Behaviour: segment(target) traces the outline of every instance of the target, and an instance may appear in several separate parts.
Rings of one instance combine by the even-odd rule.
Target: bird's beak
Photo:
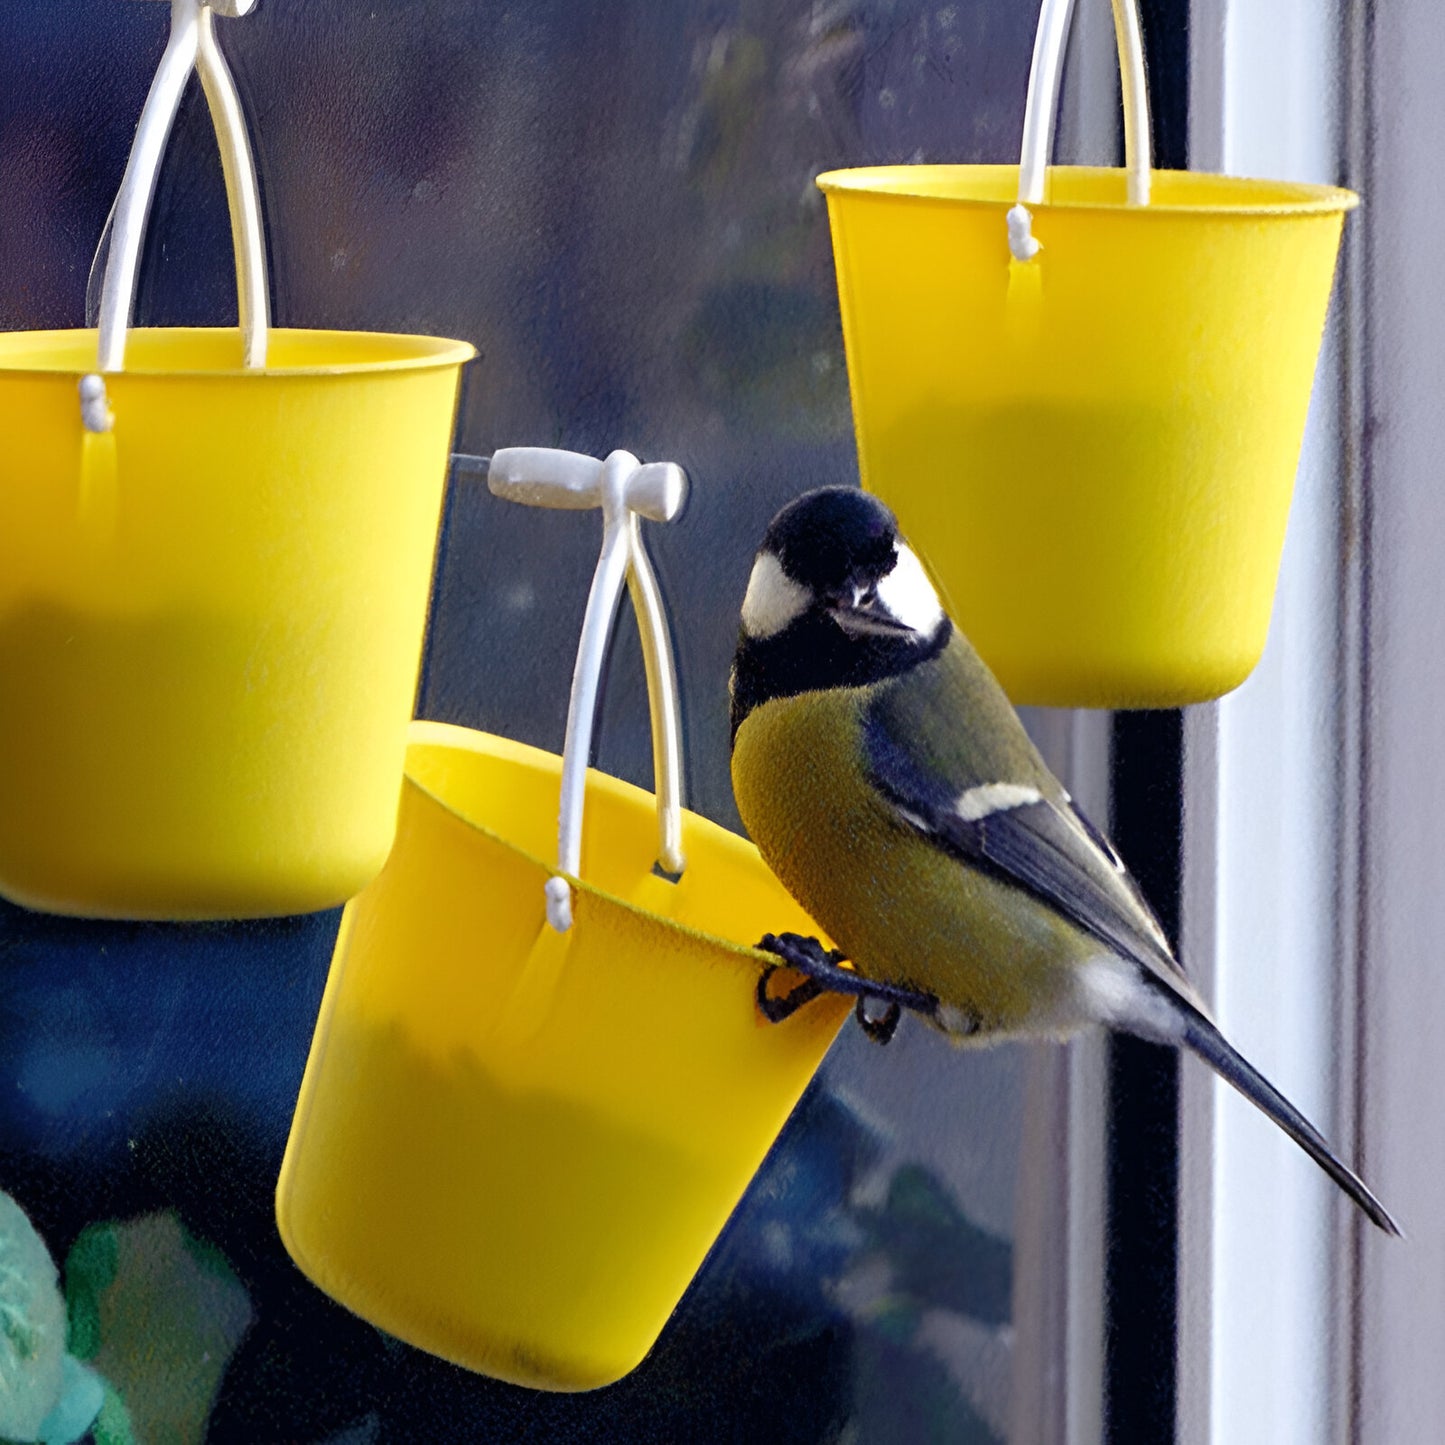
[[[829,604],[827,611],[838,626],[850,636],[912,637],[916,635],[913,629],[893,615],[874,592],[855,587]]]

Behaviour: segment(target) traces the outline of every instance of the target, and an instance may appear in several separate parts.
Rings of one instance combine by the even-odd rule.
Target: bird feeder
[[[475,1371],[534,1388],[583,1391],[628,1373],[651,1347],[846,1017],[850,999],[828,999],[775,1026],[756,1009],[759,970],[778,961],[747,946],[773,928],[817,933],[745,840],[683,809],[676,686],[663,605],[640,535],[639,516],[666,521],[680,509],[686,480],[679,469],[614,452],[604,463],[566,452],[512,448],[491,459],[491,490],[534,506],[603,508],[604,536],[574,672],[563,757],[456,726],[413,724],[397,844],[381,876],[346,909],[278,1187],[278,1225],[294,1261],[325,1292],[390,1333]],[[624,580],[630,588],[647,664],[657,795],[587,769],[602,664]]]
[[[890,505],[947,594],[954,615],[1016,702],[1115,707],[1176,705],[1220,696],[1248,676],[1263,648],[1343,219],[1358,199],[1340,188],[1151,170],[1144,67],[1135,0],[1114,0],[1125,104],[1126,168],[1046,167],[1071,0],[1044,0],[1034,54],[1020,166],[891,166],[831,172],[818,177],[829,207],[862,481]]]
[[[143,111],[114,214],[98,329],[0,335],[0,884],[0,893],[25,905],[71,914],[136,918],[198,918],[292,913],[336,905],[363,887],[382,866],[393,837],[461,365],[473,348],[438,338],[269,328],[264,243],[255,175],[238,97],[215,38],[214,15],[246,15],[255,0],[173,0],[171,37]],[[220,145],[235,237],[240,326],[221,329],[131,329],[130,320],[147,216],[171,125],[192,69],[199,71]]]

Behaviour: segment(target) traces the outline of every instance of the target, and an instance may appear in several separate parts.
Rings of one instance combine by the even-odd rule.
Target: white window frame
[[[1445,858],[1438,717],[1444,701],[1441,605],[1426,582],[1445,548],[1445,505],[1440,498],[1441,401],[1420,384],[1445,370],[1439,333],[1445,293],[1432,243],[1440,197],[1418,194],[1442,138],[1417,124],[1421,106],[1438,94],[1445,19],[1434,0],[1195,0],[1191,20],[1191,164],[1197,169],[1347,183],[1365,193],[1365,207],[1351,218],[1315,390],[1268,647],[1256,676],[1219,705],[1194,711],[1186,721],[1185,951],[1230,1037],[1314,1119],[1410,1227],[1435,1217],[1445,1164],[1445,1124],[1423,1086],[1442,1075],[1437,1042],[1445,1025],[1433,914],[1445,910],[1445,868],[1424,888],[1420,860]],[[1291,1144],[1227,1089],[1190,1073],[1183,1092],[1179,1439],[1192,1445],[1436,1440],[1445,1410],[1445,1378],[1435,1357],[1445,1329],[1440,1267],[1438,1239],[1427,1256],[1368,1227]]]
[[[1445,228],[1445,200],[1434,180],[1445,139],[1445,11],[1436,0],[1345,0],[1353,101],[1348,139],[1353,171],[1365,196],[1351,273],[1352,398],[1360,511],[1359,790],[1349,896],[1359,899],[1354,936],[1357,985],[1347,997],[1352,1038],[1357,1044],[1355,1144],[1366,1170],[1408,1233],[1404,1244],[1362,1231],[1354,1245],[1341,1379],[1347,1390],[1340,1433],[1353,1441],[1410,1444],[1441,1439],[1445,1414],[1445,1373],[1439,1361],[1445,1329],[1445,1230],[1441,1226],[1445,1159],[1445,1064],[1445,757],[1440,720],[1445,713],[1445,462],[1445,281],[1436,240]]]

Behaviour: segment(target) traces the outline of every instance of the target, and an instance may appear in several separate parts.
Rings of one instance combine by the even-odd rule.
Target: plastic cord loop
[[[193,70],[200,74],[220,149],[231,215],[238,283],[238,310],[244,341],[244,365],[257,370],[265,365],[269,324],[265,255],[258,187],[240,100],[214,36],[214,13],[239,17],[252,11],[256,0],[172,0],[171,34],[141,115],[116,205],[99,311],[98,373],[123,371],[141,251],[158,176],[179,104]]]
[[[1043,0],[1033,54],[1026,105],[1017,203],[1007,214],[1009,249],[1016,260],[1028,262],[1043,248],[1032,232],[1032,216],[1028,207],[1044,201],[1049,154],[1054,130],[1065,49],[1075,0]],[[1129,204],[1148,205],[1152,165],[1147,91],[1141,29],[1136,0],[1111,0],[1121,75]]]
[[[676,676],[661,593],[641,538],[640,517],[668,522],[680,511],[686,496],[686,476],[679,467],[665,463],[644,465],[626,451],[615,451],[603,462],[579,454],[543,448],[509,448],[493,454],[487,480],[492,493],[524,504],[569,509],[601,507],[604,523],[601,553],[591,584],[571,686],[561,782],[558,839],[558,873],[546,885],[547,918],[555,931],[566,932],[572,924],[572,891],[567,879],[580,877],[587,771],[596,724],[600,678],[624,584],[629,588],[637,617],[647,675],[659,826],[658,866],[675,878],[686,865],[681,843],[682,743]]]

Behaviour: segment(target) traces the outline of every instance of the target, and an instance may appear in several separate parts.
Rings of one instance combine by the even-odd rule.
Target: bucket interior
[[[684,811],[683,827],[688,866],[676,883],[654,872],[657,844],[655,800],[649,792],[605,774],[589,769],[583,849],[582,886],[624,906],[640,908],[685,929],[705,935],[720,946],[749,953],[762,932],[791,930],[815,933],[817,929],[759,861],[751,843],[699,815]],[[551,869],[555,853],[561,757],[505,738],[444,724],[420,721],[412,725],[407,765],[408,779],[471,826],[500,841],[542,868]]]

